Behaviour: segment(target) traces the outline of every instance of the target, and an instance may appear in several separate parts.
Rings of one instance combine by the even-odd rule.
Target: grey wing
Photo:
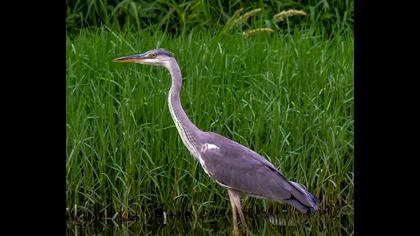
[[[200,153],[203,166],[208,174],[221,185],[250,195],[288,203],[294,206],[303,212],[310,210],[316,210],[316,199],[302,187],[286,179],[273,165],[258,154],[247,148],[229,139],[214,133],[208,133],[210,138],[208,139],[209,143],[203,144],[208,146],[203,146]]]
[[[200,154],[205,166],[207,173],[219,183],[225,186],[250,195],[272,199],[285,199],[290,198],[290,188],[293,188],[284,177],[276,169],[272,164],[256,153],[249,149],[235,142],[217,134],[210,133],[213,137],[208,141],[218,148],[203,148]]]

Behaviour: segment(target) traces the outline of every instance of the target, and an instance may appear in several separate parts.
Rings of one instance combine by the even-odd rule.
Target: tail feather
[[[292,197],[290,199],[286,199],[285,202],[293,206],[299,210],[300,212],[305,213],[309,212],[312,213],[318,210],[317,203],[320,201],[309,192],[301,185],[295,182],[291,181],[288,182],[293,186],[291,193]]]
[[[303,213],[307,213],[309,209],[309,212],[311,208],[309,208],[301,203],[295,199],[289,199],[285,201],[285,202],[299,210],[299,211]]]

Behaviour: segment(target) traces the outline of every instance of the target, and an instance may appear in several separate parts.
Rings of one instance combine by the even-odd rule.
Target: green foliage
[[[253,149],[267,158],[289,178],[302,184],[322,200],[321,205],[322,212],[338,214],[352,214],[354,185],[353,174],[353,40],[352,34],[338,34],[328,38],[305,31],[284,35],[277,33],[246,38],[236,34],[223,36],[223,40],[213,40],[211,33],[198,33],[175,37],[160,32],[148,33],[124,31],[120,33],[107,27],[90,31],[84,30],[72,38],[67,36],[66,45],[66,151],[67,155],[66,178],[66,202],[68,217],[81,220],[112,218],[121,219],[150,216],[164,212],[168,215],[187,215],[230,214],[229,200],[225,190],[213,182],[193,159],[183,145],[171,119],[167,106],[166,97],[171,82],[166,70],[150,66],[112,63],[113,58],[158,47],[167,48],[175,54],[184,76],[184,81],[181,99],[186,112],[197,126],[204,130],[217,132]],[[244,198],[243,206],[248,215],[263,212],[278,212],[284,209],[294,210],[283,205],[252,198]],[[91,11],[103,9],[100,4],[92,4]]]
[[[72,34],[85,27],[98,27],[106,25],[121,29],[129,29],[134,32],[147,30],[152,31],[160,30],[174,34],[182,34],[193,31],[209,31],[213,34],[217,34],[228,22],[235,12],[242,8],[246,11],[261,8],[262,12],[243,23],[240,29],[244,30],[250,25],[258,27],[268,27],[282,29],[289,27],[323,28],[328,34],[336,30],[346,31],[353,29],[354,6],[352,0],[339,0],[329,1],[325,0],[279,1],[270,0],[266,1],[254,1],[250,0],[242,1],[206,0],[182,0],[178,1],[170,0],[147,1],[123,0],[90,0],[86,1],[80,0],[66,0],[67,6],[66,15],[67,31]],[[272,16],[282,11],[290,9],[302,10],[307,13],[307,17],[290,18],[283,22],[279,23],[272,22]]]

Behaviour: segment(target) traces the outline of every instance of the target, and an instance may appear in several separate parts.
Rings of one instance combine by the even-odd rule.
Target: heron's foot
[[[237,227],[234,227],[233,231],[233,235],[235,236],[239,236],[239,232]]]
[[[249,236],[249,230],[246,224],[242,224],[242,230],[244,234],[244,235]]]
[[[248,236],[250,235],[249,229],[248,229],[247,225],[242,225],[242,231],[243,235]],[[233,234],[235,236],[239,236],[239,231],[237,225],[234,225]]]

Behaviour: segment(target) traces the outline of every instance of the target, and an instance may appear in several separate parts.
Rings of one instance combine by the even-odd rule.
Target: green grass
[[[210,30],[217,32],[228,23],[230,18],[240,9],[247,11],[260,8],[261,12],[239,26],[240,30],[246,30],[251,24],[255,27],[269,27],[277,29],[282,29],[292,26],[317,29],[321,28],[325,31],[330,33],[338,30],[353,30],[354,5],[352,0],[305,0],[301,1],[287,0],[280,1],[276,0],[266,0],[262,1],[248,0],[232,1],[210,0],[160,0],[156,1],[144,0],[88,0],[66,0],[66,26],[67,32],[73,34],[82,28],[91,27],[99,27],[103,25],[112,25],[116,28],[138,32],[146,29],[154,31],[158,30],[175,34],[185,34],[192,31],[208,32]],[[273,16],[282,11],[290,9],[303,10],[308,14],[304,17],[292,17],[282,22],[276,22],[272,20]]]
[[[165,211],[167,215],[186,215],[197,216],[217,214],[231,214],[227,192],[211,180],[190,155],[180,139],[167,107],[167,95],[170,85],[169,75],[166,69],[142,65],[111,63],[112,58],[144,51],[160,46],[173,52],[180,65],[184,79],[181,101],[186,112],[194,123],[203,130],[216,132],[247,146],[266,157],[290,179],[303,184],[315,195],[321,198],[321,212],[352,216],[354,199],[353,96],[353,35],[337,35],[327,38],[299,31],[289,35],[281,35],[276,33],[245,38],[239,35],[227,35],[220,41],[212,40],[209,34],[193,34],[171,38],[160,33],[150,34],[117,33],[105,29],[94,31],[83,31],[72,39],[66,38],[66,103],[67,107],[66,134],[66,203],[68,216],[82,221],[109,218],[149,217]],[[291,207],[259,199],[244,197],[242,201],[244,210],[248,216],[264,212],[275,213],[285,209],[295,212]]]

